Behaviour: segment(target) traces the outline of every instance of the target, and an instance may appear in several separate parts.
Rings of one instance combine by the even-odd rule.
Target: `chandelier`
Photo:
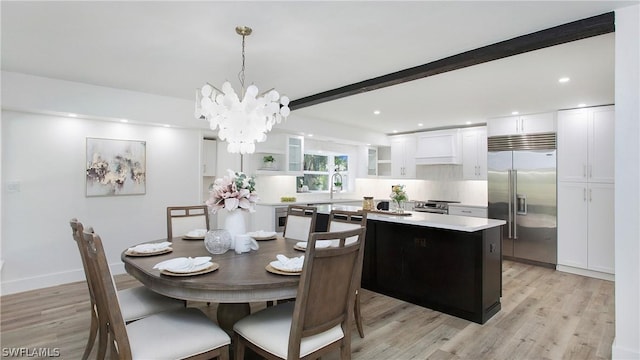
[[[289,115],[289,98],[285,96],[280,97],[279,93],[274,88],[260,95],[257,86],[252,84],[245,90],[245,37],[252,33],[252,29],[244,26],[237,26],[236,33],[242,36],[242,66],[238,76],[241,86],[241,95],[236,94],[230,83],[226,80],[222,85],[221,90],[208,83],[196,92],[196,109],[195,114],[196,118],[203,118],[209,121],[210,129],[215,130],[219,128],[218,135],[220,139],[228,142],[227,151],[231,153],[238,153],[243,154],[255,152],[255,142],[262,142],[266,140],[266,133],[270,131],[275,124],[279,123]]]

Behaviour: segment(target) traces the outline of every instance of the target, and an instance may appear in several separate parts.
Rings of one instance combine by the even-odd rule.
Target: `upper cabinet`
[[[377,177],[378,173],[378,151],[377,147],[363,146],[358,146],[358,158],[357,177],[363,178],[370,177]]]
[[[293,173],[303,173],[304,149],[304,137],[300,136],[292,136],[287,136],[286,161],[286,171]]]
[[[463,179],[468,180],[487,180],[487,134],[486,127],[474,127],[461,130],[462,138],[462,149]]]
[[[615,112],[613,106],[597,107],[562,111],[558,111],[558,181],[584,181],[606,183],[612,183],[614,179],[614,124]]]
[[[462,160],[460,148],[460,129],[452,129],[450,130],[443,130],[417,133],[417,143],[415,156],[417,165],[446,164],[460,164]]]
[[[555,113],[542,113],[540,114],[536,114],[506,117],[490,119],[487,122],[487,135],[490,136],[515,135],[541,133],[552,132],[556,132],[556,117]]]
[[[416,149],[416,135],[397,135],[391,137],[391,176],[397,178],[416,178],[416,163],[415,159]]]
[[[215,140],[204,139],[202,149],[202,176],[216,176],[216,167],[217,145]]]

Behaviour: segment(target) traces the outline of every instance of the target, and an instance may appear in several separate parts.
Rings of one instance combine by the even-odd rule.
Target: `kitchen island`
[[[501,245],[502,220],[412,212],[410,216],[397,216],[390,214],[369,213],[368,218],[362,278],[362,287],[386,295],[482,324],[499,311],[501,307],[500,301],[502,280],[501,267],[502,256]],[[330,209],[359,210],[359,206],[334,205],[318,205],[318,222],[327,222]]]

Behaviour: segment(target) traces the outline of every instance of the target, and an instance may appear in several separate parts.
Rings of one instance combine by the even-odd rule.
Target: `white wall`
[[[616,128],[615,133],[615,269],[616,278],[615,287],[615,338],[612,348],[612,359],[640,359],[640,175],[640,41],[640,6],[636,5],[615,11],[616,30],[615,79]]]
[[[150,119],[157,123],[180,122],[172,108],[181,108],[187,113],[183,119],[192,115],[184,100],[170,101],[163,97],[73,83],[20,75],[8,76],[3,71],[2,96],[2,188],[1,251],[4,262],[1,283],[2,295],[84,279],[77,249],[71,238],[69,219],[77,216],[84,224],[93,226],[103,239],[109,260],[115,272],[123,272],[119,253],[132,244],[166,237],[166,206],[198,203],[201,197],[200,154],[202,130],[173,128],[135,124]],[[106,197],[85,197],[85,149],[87,137],[142,140],[147,142],[147,186],[145,195]],[[50,115],[41,115],[19,111],[7,111],[6,107],[45,111],[44,103],[62,113],[70,112],[105,118],[125,117],[132,120],[129,124],[97,120]],[[14,95],[26,91],[27,85],[36,83],[40,87],[35,96],[17,99]],[[40,96],[46,96],[47,89],[60,91],[56,96],[61,102],[40,102]],[[7,192],[7,182],[19,185],[19,192]],[[113,112],[109,107],[110,101],[113,105]],[[163,107],[168,111],[158,113]]]

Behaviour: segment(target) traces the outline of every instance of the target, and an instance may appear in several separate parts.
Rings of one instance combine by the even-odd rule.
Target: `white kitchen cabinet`
[[[216,165],[217,147],[216,140],[203,139],[202,148],[202,176],[216,176]]]
[[[377,162],[377,173],[379,177],[391,177],[391,146],[381,146],[377,148],[378,161]]]
[[[461,164],[460,129],[451,129],[449,130],[443,130],[423,132],[417,134],[416,155],[416,165],[451,164]]]
[[[303,170],[304,154],[304,137],[300,136],[287,136],[286,159],[286,171],[295,174],[302,174]]]
[[[463,180],[487,180],[487,134],[486,127],[475,127],[462,130],[462,160]]]
[[[615,111],[613,106],[597,107],[562,111],[558,111],[558,181],[584,181],[606,183],[612,183],[614,179],[614,127]]]
[[[395,178],[415,178],[416,174],[416,164],[415,160],[416,148],[416,139],[415,135],[399,135],[391,137],[391,176]]]
[[[363,145],[358,147],[358,154],[357,169],[356,176],[359,178],[372,178],[377,177],[378,173],[378,151],[376,147],[364,146]]]
[[[605,183],[569,182],[560,182],[558,186],[558,265],[610,274],[614,274],[614,185]]]
[[[535,114],[523,115],[489,119],[487,122],[487,135],[490,136],[517,135],[541,133],[556,132],[556,113],[541,113],[539,114]]]
[[[465,205],[449,204],[448,209],[448,214],[451,215],[463,216],[484,218],[488,218],[488,210],[486,207],[472,206]]]
[[[368,148],[367,151],[367,176],[377,176],[378,174],[378,153],[377,148]]]

